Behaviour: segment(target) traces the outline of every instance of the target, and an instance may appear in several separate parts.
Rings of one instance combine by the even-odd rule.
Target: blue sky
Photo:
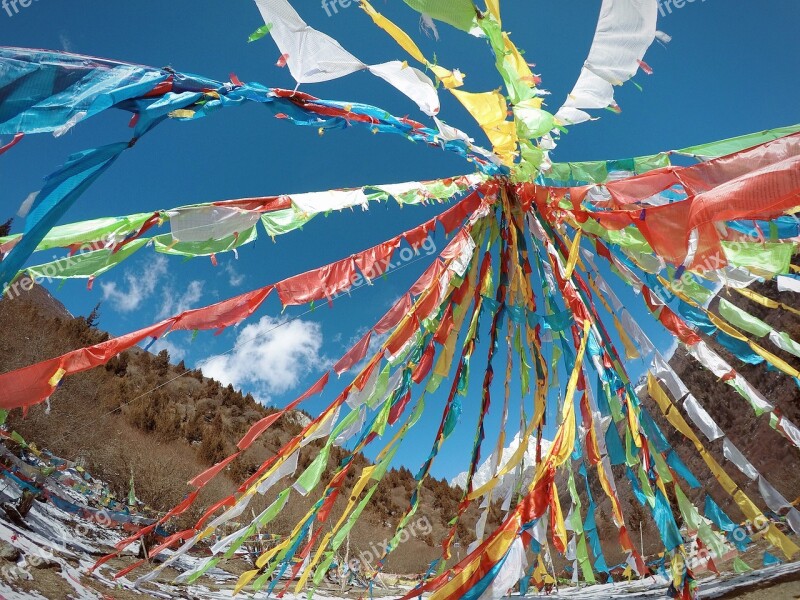
[[[629,84],[615,93],[623,113],[603,112],[601,120],[576,127],[562,139],[553,157],[558,161],[626,158],[800,122],[797,58],[800,52],[796,31],[800,6],[795,0],[695,0],[677,8],[663,0],[659,28],[674,37],[668,47],[655,43],[645,58],[655,75],[635,77],[643,91]],[[262,106],[242,106],[193,123],[165,122],[127,153],[94,185],[68,214],[65,222],[165,208],[202,201],[434,178],[470,172],[471,166],[455,155],[416,145],[396,136],[377,136],[356,128],[325,134],[274,119]],[[278,87],[295,87],[287,69],[274,66],[280,53],[269,37],[248,45],[247,36],[263,23],[253,1],[138,0],[134,3],[40,0],[11,17],[0,10],[0,39],[4,45],[51,48],[202,74],[224,81],[233,72],[241,79]],[[320,265],[378,243],[430,218],[438,208],[401,208],[392,204],[315,219],[300,232],[271,241],[262,232],[256,244],[240,249],[239,260],[222,255],[216,268],[203,258],[187,262],[144,250],[123,266],[99,279],[90,292],[82,281],[53,286],[54,293],[75,314],[86,314],[103,299],[101,326],[115,334],[131,331],[183,308],[204,305]],[[215,371],[239,378],[245,388],[280,406],[301,392],[403,293],[429,262],[422,257],[371,287],[362,287],[330,308],[320,307],[289,325],[268,332],[283,317],[275,297],[244,326],[214,338],[211,334],[169,336],[171,353],[191,365],[232,348],[237,338],[260,334],[259,353],[236,354],[237,361],[215,362]],[[590,46],[600,4],[597,0],[505,0],[502,4],[504,25],[550,91],[550,108],[555,111],[575,81]],[[22,201],[72,152],[129,138],[126,113],[110,112],[77,127],[64,137],[31,136],[0,159],[0,221],[14,214]],[[420,34],[417,15],[403,3],[378,0],[372,4],[413,36],[427,55],[466,74],[466,91],[487,91],[502,86],[487,43],[441,24],[439,42]],[[309,24],[331,35],[367,64],[407,57],[357,6],[343,8],[329,17],[319,1],[295,0],[295,6]],[[300,88],[322,98],[366,102],[427,123],[415,105],[381,80],[361,72],[336,81]],[[441,397],[429,398],[428,414],[398,458],[414,471],[425,457],[438,421]],[[489,145],[461,106],[449,95],[441,94],[441,118]],[[451,448],[471,443],[478,398],[474,394],[467,400],[462,422]],[[450,477],[465,467],[464,453],[444,451],[433,474]],[[305,407],[315,413],[341,388],[342,380]],[[255,382],[249,366],[254,356],[269,363]],[[644,318],[640,298],[631,301],[636,316]],[[666,346],[668,340],[654,328],[646,330]],[[284,318],[305,313],[303,308],[285,311]]]

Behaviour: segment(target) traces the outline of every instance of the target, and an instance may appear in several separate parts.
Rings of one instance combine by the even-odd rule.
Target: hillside
[[[800,495],[800,455],[778,432],[770,428],[768,415],[757,417],[747,401],[708,371],[699,367],[698,363],[681,348],[669,363],[702,405],[736,446],[769,482],[791,502]],[[740,373],[784,415],[794,423],[800,422],[800,388],[791,378],[775,370],[768,370],[764,364],[754,366],[741,363],[715,341],[709,345]],[[673,430],[667,438],[700,481],[713,481],[709,491],[715,501],[735,519],[742,517],[731,499],[714,481],[698,453]],[[769,324],[778,331],[785,331],[795,340],[800,339],[800,318],[787,311],[765,308],[734,292],[725,295],[725,299]],[[757,483],[747,478],[722,456],[722,440],[710,442],[703,438],[706,446],[739,486],[762,510],[766,509],[759,492]],[[762,295],[790,306],[798,306],[797,295],[787,292],[779,293],[775,281],[752,284],[751,289]],[[765,339],[760,344],[799,370],[800,359],[777,348]],[[717,315],[719,301],[716,297],[709,308]],[[658,423],[668,432],[671,428],[660,418]]]
[[[190,489],[185,483],[199,472],[235,451],[235,444],[250,425],[276,409],[261,406],[250,397],[203,376],[202,372],[171,364],[166,350],[155,355],[135,347],[112,360],[108,365],[68,378],[46,405],[35,406],[24,419],[18,410],[10,416],[10,425],[31,442],[69,460],[82,459],[88,471],[107,482],[118,497],[126,497],[133,473],[137,497],[156,512],[164,512],[179,502]],[[45,289],[38,286],[17,298],[0,301],[0,327],[4,341],[0,365],[1,373],[107,339],[107,334],[93,327],[93,316],[73,318]],[[451,488],[445,480],[430,479],[423,485],[419,510],[413,519],[430,522],[430,533],[411,538],[391,555],[386,568],[393,572],[422,572],[441,552],[439,544],[444,537],[449,519],[455,513],[461,491]],[[229,494],[303,427],[309,415],[295,411],[278,420],[252,447],[202,492],[200,500],[179,526],[194,522],[204,507]],[[389,538],[416,482],[408,468],[390,469],[351,535],[351,553],[356,553]],[[270,533],[287,534],[317,498],[312,492],[306,499],[296,494],[271,527]],[[329,521],[335,523],[363,466],[369,463],[363,456],[355,456],[356,468],[351,470]],[[471,541],[479,509],[471,507],[459,529],[459,540],[466,545]],[[311,463],[321,445],[319,440],[306,447],[300,457],[298,472]],[[334,447],[323,482],[329,478],[346,451]],[[250,506],[257,512],[273,500],[277,490]]]
[[[749,403],[730,387],[718,379],[679,347],[669,362],[673,369],[726,435],[768,481],[792,503],[800,494],[800,454],[779,433],[770,427],[769,415],[756,416]],[[686,490],[689,498],[702,510],[705,495],[709,494],[735,522],[743,522],[745,518],[728,494],[721,488],[692,444],[673,428],[662,415],[654,401],[644,391],[641,400],[681,458],[702,485],[699,490]],[[742,363],[716,342],[703,336],[712,349],[739,372],[792,422],[800,423],[800,391],[794,381],[783,373],[767,369],[764,364],[754,366]],[[726,300],[769,324],[778,331],[785,331],[795,340],[800,339],[800,318],[788,311],[763,307],[732,291],[724,294]],[[620,486],[623,509],[629,508],[632,517],[629,529],[638,536],[639,522],[643,523],[644,552],[654,552],[659,546],[658,533],[652,521],[641,509],[626,483]],[[722,455],[722,438],[710,443],[701,433],[700,438],[712,456],[721,464],[736,483],[762,511],[768,511],[755,482],[746,477]],[[750,289],[764,296],[790,306],[797,306],[797,295],[787,292],[779,293],[775,281],[755,282]],[[775,347],[765,338],[760,344],[799,370],[800,359]],[[600,503],[601,537],[605,526],[607,534],[614,535],[610,519],[610,503]],[[626,480],[621,467],[613,467],[618,480]],[[719,298],[715,298],[708,308],[717,315]],[[682,415],[691,423],[680,402],[676,402]]]

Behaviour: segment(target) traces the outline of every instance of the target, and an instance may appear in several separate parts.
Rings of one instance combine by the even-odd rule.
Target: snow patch
[[[517,433],[508,447],[504,448],[498,467],[493,468],[492,455],[485,459],[478,469],[473,480],[473,488],[477,489],[489,481],[497,470],[501,469],[511,458],[519,446],[520,442],[520,433]],[[520,464],[523,469],[523,484],[529,483],[533,478],[536,462],[536,448],[537,440],[534,436],[527,439],[527,448]],[[514,485],[519,466],[505,476],[495,489],[495,497],[504,497]],[[455,476],[450,482],[450,486],[465,488],[468,473],[465,471]],[[551,441],[542,439],[542,455],[545,455],[551,445]]]

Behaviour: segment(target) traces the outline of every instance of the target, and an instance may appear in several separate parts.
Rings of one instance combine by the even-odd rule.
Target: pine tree
[[[168,373],[170,362],[170,357],[168,352],[166,349],[162,349],[155,357],[155,368],[158,374],[163,377]]]
[[[98,324],[100,315],[100,310],[101,302],[98,302],[86,319],[86,323],[89,328],[96,328]]]

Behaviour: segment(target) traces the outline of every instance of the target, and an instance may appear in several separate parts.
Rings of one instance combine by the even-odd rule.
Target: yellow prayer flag
[[[516,127],[515,123],[510,121],[503,121],[485,129],[484,130],[492,144],[494,151],[506,165],[511,165],[514,161],[514,157],[517,146],[518,139]]]
[[[405,50],[413,57],[420,62],[424,64],[429,64],[418,47],[406,32],[390,20],[375,10],[367,0],[361,0],[361,7],[373,20],[376,24],[385,31]]]
[[[499,0],[486,0],[486,5],[488,10],[494,17],[499,24],[501,24],[501,21],[499,5]]]
[[[779,357],[760,346],[753,341],[749,341],[749,344],[752,350],[758,354],[773,366],[782,371],[791,377],[797,378],[800,377],[800,372],[795,369],[785,361]]]
[[[503,526],[495,532],[482,553],[478,553],[463,569],[444,585],[432,593],[428,600],[441,600],[451,598],[479,569],[485,569],[487,563],[496,564],[506,553],[516,538],[521,522],[521,517],[516,511]]]
[[[616,314],[612,313],[612,316],[615,328],[621,340],[626,353],[626,358],[631,360],[640,358],[639,351],[623,327]]]
[[[748,338],[731,326],[725,321],[709,311],[706,314],[714,325],[719,329],[725,333],[741,341],[747,342]]]
[[[506,101],[500,93],[496,91],[479,93],[474,93],[457,90],[452,90],[453,95],[457,98],[484,130],[490,127],[495,126],[505,120],[507,109]]]
[[[507,53],[505,58],[510,63],[520,79],[533,87],[535,83],[533,73],[516,46],[511,41],[507,33],[503,32],[503,40]],[[541,98],[534,101],[541,107]]]
[[[652,373],[648,373],[648,391],[670,423],[691,440],[715,478],[726,492],[731,495],[745,516],[752,522],[769,522],[756,506],[723,469],[719,463],[712,457],[669,399]],[[765,534],[770,543],[779,548],[788,558],[792,558],[800,549],[797,545],[770,523]]]
[[[245,571],[240,577],[236,584],[233,594],[235,596],[240,593],[242,589],[252,581],[259,572],[257,568],[256,570]]]
[[[568,543],[565,523],[557,489],[556,483],[554,480],[551,489],[552,498],[551,509],[551,515],[554,541],[558,540],[562,547],[566,548]]]
[[[59,368],[50,379],[47,384],[53,387],[57,387],[66,373],[66,370],[62,368]]]
[[[582,237],[582,230],[578,229],[574,239],[573,240],[571,245],[567,263],[565,270],[565,279],[570,279],[573,273],[579,256],[580,244]]]
[[[435,74],[445,88],[451,90],[463,86],[463,80],[465,76],[464,74],[457,70],[452,71],[438,65],[428,64],[428,68]]]

